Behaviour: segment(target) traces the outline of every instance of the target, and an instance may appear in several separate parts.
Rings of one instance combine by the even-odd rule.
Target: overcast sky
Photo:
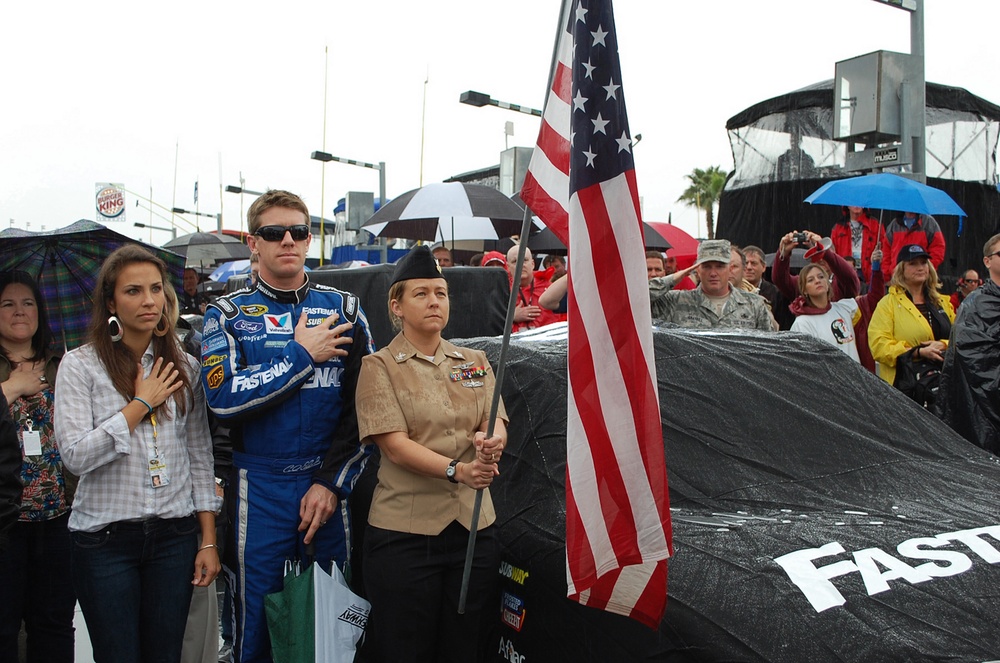
[[[284,188],[300,193],[318,216],[324,189],[320,165],[308,155],[324,148],[324,66],[328,68],[325,151],[343,157],[386,164],[388,197],[461,173],[498,163],[507,120],[516,126],[509,146],[532,146],[539,120],[493,107],[475,108],[457,103],[461,92],[472,88],[508,102],[542,107],[559,9],[558,0],[437,0],[421,3],[404,0],[300,2],[78,2],[58,1],[5,3],[0,19],[0,226],[55,229],[81,218],[93,219],[95,182],[116,182],[163,207],[194,208],[193,185],[200,180],[200,212],[223,212],[225,228],[240,228],[240,195],[220,193],[220,185],[238,185],[241,172],[249,189]],[[756,102],[832,77],[835,62],[877,50],[910,51],[910,13],[869,0],[616,0],[624,92],[632,133],[644,136],[634,153],[645,218],[673,222],[696,235],[704,235],[695,211],[676,202],[693,167],[733,167],[725,120]],[[962,87],[1000,104],[995,35],[1000,6],[997,0],[925,0],[926,74],[929,81]],[[377,171],[333,163],[326,165],[324,206],[328,214],[347,190],[378,191]],[[151,221],[145,200],[127,196],[127,220],[113,228],[160,245],[170,233],[140,231],[131,224]],[[153,216],[153,225],[169,225],[169,220]],[[426,121],[421,123],[426,77]]]

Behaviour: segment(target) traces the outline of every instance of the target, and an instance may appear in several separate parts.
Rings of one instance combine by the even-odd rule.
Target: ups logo
[[[217,389],[222,384],[224,377],[224,369],[222,365],[217,366],[208,373],[206,377],[206,381],[209,389]]]

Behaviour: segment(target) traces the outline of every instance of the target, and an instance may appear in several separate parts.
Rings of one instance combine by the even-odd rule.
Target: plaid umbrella
[[[179,288],[182,282],[184,258],[172,252],[147,245],[115,232],[96,222],[81,220],[64,228],[46,232],[33,232],[12,228],[0,231],[0,271],[22,270],[28,273],[38,284],[48,312],[53,335],[66,351],[85,343],[86,329],[91,316],[92,296],[98,272],[105,258],[120,246],[131,243],[141,245],[157,255],[167,263],[175,286]]]

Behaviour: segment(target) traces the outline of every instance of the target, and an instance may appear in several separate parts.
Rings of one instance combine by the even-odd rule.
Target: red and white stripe
[[[584,604],[631,617],[656,629],[666,604],[666,561],[672,549],[668,494],[639,206],[634,170],[569,195],[572,36],[565,32],[557,51],[559,58],[538,141],[520,197],[568,246],[572,268],[569,289],[569,334],[567,426],[566,527],[568,596]]]
[[[569,220],[568,216],[569,200],[570,135],[572,104],[572,36],[563,29],[556,53],[556,60],[547,101],[544,109],[538,138],[521,191],[521,197],[526,203],[531,200],[529,207],[556,235],[565,245],[569,246]]]

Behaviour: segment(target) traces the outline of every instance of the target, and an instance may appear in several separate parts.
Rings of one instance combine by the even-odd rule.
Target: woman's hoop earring
[[[165,336],[170,330],[166,315],[167,314],[163,313],[156,326],[153,330],[153,332],[156,336],[161,337]]]
[[[114,314],[109,317],[107,322],[108,326],[108,332],[112,341],[117,342],[121,341],[123,337],[123,328],[120,319]]]

